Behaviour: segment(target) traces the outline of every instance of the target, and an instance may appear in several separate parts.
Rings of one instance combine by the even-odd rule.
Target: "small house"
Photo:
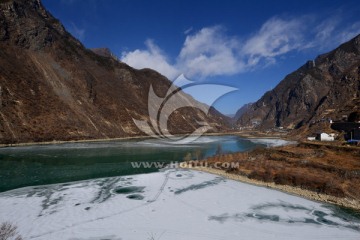
[[[320,133],[318,135],[317,133],[316,139],[320,141],[333,141],[335,140],[335,136],[334,134]]]

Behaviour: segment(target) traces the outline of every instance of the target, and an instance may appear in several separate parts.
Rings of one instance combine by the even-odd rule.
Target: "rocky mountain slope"
[[[166,78],[151,69],[136,70],[110,56],[104,56],[103,51],[97,54],[87,49],[67,32],[59,21],[52,16],[43,6],[39,0],[1,0],[0,5],[0,143],[7,143],[43,141],[109,138],[144,135],[135,125],[132,119],[149,120],[148,113],[148,92],[151,85],[158,96],[164,96],[172,83]],[[213,127],[213,131],[222,130],[225,124],[224,117],[213,108],[208,116],[194,108],[183,108],[170,115],[169,128],[171,133],[185,133],[192,132],[197,126],[196,122],[206,121]],[[195,106],[202,105],[186,94],[182,94],[180,101],[190,102]]]
[[[117,56],[113,54],[109,48],[92,48],[94,49],[89,49],[98,55],[103,56],[101,57],[106,57],[113,58],[115,60],[120,60],[116,57]]]
[[[243,115],[245,113],[250,109],[251,109],[253,103],[246,103],[248,104],[244,104],[236,113],[233,118],[235,122],[239,120]]]
[[[277,127],[281,127],[289,129],[297,129],[302,127],[306,127],[326,121],[328,119],[338,120],[343,116],[360,110],[360,35],[349,41],[343,44],[331,52],[318,56],[314,61],[309,61],[304,65],[294,72],[285,77],[274,89],[266,93],[248,110],[243,114],[237,122],[238,126],[246,126],[265,130]]]

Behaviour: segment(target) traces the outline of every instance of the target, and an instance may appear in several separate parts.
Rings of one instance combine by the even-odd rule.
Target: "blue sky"
[[[360,33],[360,3],[356,1],[324,1],[320,0],[284,1],[264,1],[246,0],[242,1],[220,0],[209,1],[201,0],[196,1],[178,0],[169,1],[109,0],[43,0],[44,4],[56,18],[60,19],[68,31],[81,41],[87,48],[107,47],[123,61],[136,68],[150,67],[158,71],[172,80],[183,73],[190,80],[202,83],[220,84],[237,88],[238,90],[223,96],[214,105],[217,109],[226,114],[235,113],[243,104],[256,101],[267,91],[272,89],[288,74],[318,55],[329,51]],[[203,91],[199,91],[193,96],[206,102],[207,96],[211,99],[212,90],[204,88]]]

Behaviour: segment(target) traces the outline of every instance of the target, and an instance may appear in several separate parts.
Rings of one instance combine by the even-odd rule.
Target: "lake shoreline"
[[[55,145],[57,144],[76,143],[107,142],[116,141],[130,140],[143,139],[157,139],[147,135],[141,135],[139,136],[132,136],[115,138],[93,139],[71,140],[65,140],[67,141],[59,140],[50,141],[38,142],[30,142],[16,143],[4,144],[0,144],[0,148],[15,147],[31,146],[44,145]],[[206,133],[199,136],[221,136],[232,135],[250,139],[256,138],[277,139],[281,138],[280,136],[256,135],[249,135],[245,134],[242,132],[221,132],[217,133]],[[185,136],[187,135],[180,134],[178,135],[174,135],[177,136]]]
[[[357,211],[360,211],[360,201],[355,199],[341,198],[308,190],[302,189],[301,188],[288,185],[279,185],[272,182],[266,182],[248,178],[248,177],[236,174],[228,173],[224,170],[207,167],[195,167],[187,166],[186,164],[182,164],[181,168],[186,169],[204,172],[216,175],[232,180],[256,186],[269,188],[289,194],[301,197],[309,200],[331,204],[346,208],[350,208]]]
[[[350,209],[360,210],[360,200],[353,200],[346,198],[342,198],[333,196],[326,194],[321,193],[317,193],[313,191],[302,189],[298,187],[287,185],[280,185],[273,182],[267,182],[259,180],[249,178],[240,174],[227,173],[226,170],[216,169],[209,167],[183,167],[189,169],[206,172],[218,175],[230,179],[246,183],[264,187],[270,188],[303,197],[311,200],[333,204],[343,207],[352,208]],[[145,139],[149,139],[152,137],[146,136],[135,136],[133,137],[129,137],[106,139],[92,139],[84,140],[62,141],[40,142],[19,143],[15,144],[0,144],[0,148],[13,147],[33,146],[44,145],[64,144],[69,143],[82,143],[120,141],[128,140]],[[203,136],[224,136],[229,135],[238,136],[247,139],[263,138],[264,139],[282,139],[277,136],[267,136],[254,134],[250,136],[241,132],[222,132],[220,133],[211,133],[203,134]]]

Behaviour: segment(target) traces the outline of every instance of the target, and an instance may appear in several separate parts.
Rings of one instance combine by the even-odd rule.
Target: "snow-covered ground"
[[[55,239],[90,240],[100,239],[125,240],[169,239],[173,240],[228,239],[270,239],[283,240],[304,239],[353,239],[360,240],[360,226],[359,221],[333,207],[276,191],[229,180],[211,174],[193,171],[170,169],[162,172],[121,177],[97,179],[71,183],[30,187],[0,193],[0,222],[9,221],[17,225],[24,239],[38,239],[51,240]]]
[[[297,141],[290,141],[281,139],[261,138],[258,138],[254,139],[248,139],[252,142],[258,144],[262,144],[267,146],[268,147],[275,147],[288,145],[297,143],[295,142]]]

